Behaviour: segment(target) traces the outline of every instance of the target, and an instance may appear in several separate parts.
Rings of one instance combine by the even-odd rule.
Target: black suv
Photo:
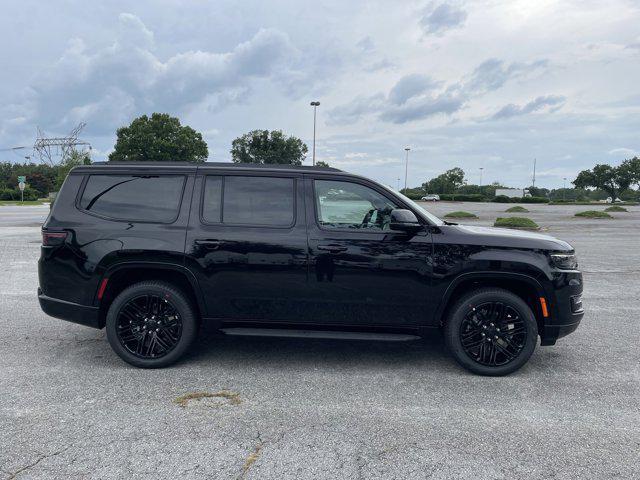
[[[432,328],[441,328],[450,351],[460,364],[478,374],[503,375],[518,369],[530,358],[540,336],[542,345],[549,345],[576,329],[582,317],[582,277],[571,245],[549,236],[502,229],[463,226],[442,221],[401,194],[368,179],[331,168],[215,163],[200,164],[135,162],[107,163],[74,168],[69,174],[42,229],[42,251],[39,266],[39,299],[42,309],[51,316],[106,330],[110,345],[122,359],[138,367],[162,367],[177,361],[190,347],[203,321],[226,334],[306,335],[396,339],[416,338]]]

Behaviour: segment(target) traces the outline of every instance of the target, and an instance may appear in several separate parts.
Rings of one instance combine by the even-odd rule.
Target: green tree
[[[330,166],[327,162],[321,161],[316,161],[315,166],[320,167],[330,167]]]
[[[307,145],[298,138],[285,135],[281,130],[275,130],[270,132],[267,130],[253,130],[233,140],[231,152],[232,160],[237,163],[282,164],[301,165],[306,156],[308,150]]]
[[[619,197],[619,193],[629,188],[633,180],[629,173],[622,165],[618,167],[614,167],[604,164],[598,164],[591,170],[584,170],[579,173],[577,177],[572,183],[579,188],[596,188],[606,191],[611,197],[614,200]]]
[[[188,126],[182,126],[178,118],[163,113],[154,113],[149,117],[144,115],[133,120],[130,125],[117,129],[117,141],[113,151],[109,156],[109,161],[184,161],[202,163],[208,158],[208,148],[200,133]]]
[[[465,182],[464,178],[466,173],[460,168],[455,166],[455,168],[448,170],[442,174],[424,183],[423,188],[427,193],[448,194],[455,193]]]
[[[628,178],[630,182],[630,185],[637,185],[640,190],[640,158],[634,156],[634,158],[626,160],[618,167],[620,170],[622,175]]]
[[[88,152],[80,152],[76,150],[73,150],[68,157],[59,164],[56,178],[55,187],[56,191],[59,191],[70,170],[77,166],[91,164],[90,156]]]

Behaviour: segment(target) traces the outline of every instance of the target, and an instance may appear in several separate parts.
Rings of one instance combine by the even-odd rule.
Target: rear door
[[[395,208],[403,208],[379,187],[361,180],[350,178],[309,177],[306,181],[310,263],[308,306],[306,320],[314,323],[368,326],[411,327],[425,325],[430,317],[433,306],[431,295],[431,265],[432,243],[428,229],[414,235],[389,230],[390,212]]]
[[[307,281],[307,241],[302,177],[295,174],[274,174],[269,172],[235,171],[200,168],[195,187],[186,246],[187,266],[196,273],[204,295],[207,309],[206,316],[235,322],[295,322],[302,314],[300,300],[304,294]]]

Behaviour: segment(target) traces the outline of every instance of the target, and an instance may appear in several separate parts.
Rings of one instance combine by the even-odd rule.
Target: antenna
[[[56,162],[55,159],[59,158],[59,163],[63,163],[70,156],[73,151],[85,152],[92,149],[90,143],[78,139],[79,134],[87,123],[81,122],[65,137],[47,137],[41,128],[37,126],[37,137],[33,147],[33,154],[39,156],[40,160],[48,163],[53,166]]]
[[[533,172],[532,183],[532,187],[535,187],[536,173],[536,163],[537,161],[535,157],[534,160]]]

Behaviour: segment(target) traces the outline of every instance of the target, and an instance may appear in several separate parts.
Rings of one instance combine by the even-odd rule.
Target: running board
[[[364,332],[338,331],[303,330],[287,329],[262,328],[224,328],[220,330],[227,335],[240,336],[284,337],[291,338],[337,339],[348,340],[401,341],[412,341],[420,339],[419,335],[388,333]]]

